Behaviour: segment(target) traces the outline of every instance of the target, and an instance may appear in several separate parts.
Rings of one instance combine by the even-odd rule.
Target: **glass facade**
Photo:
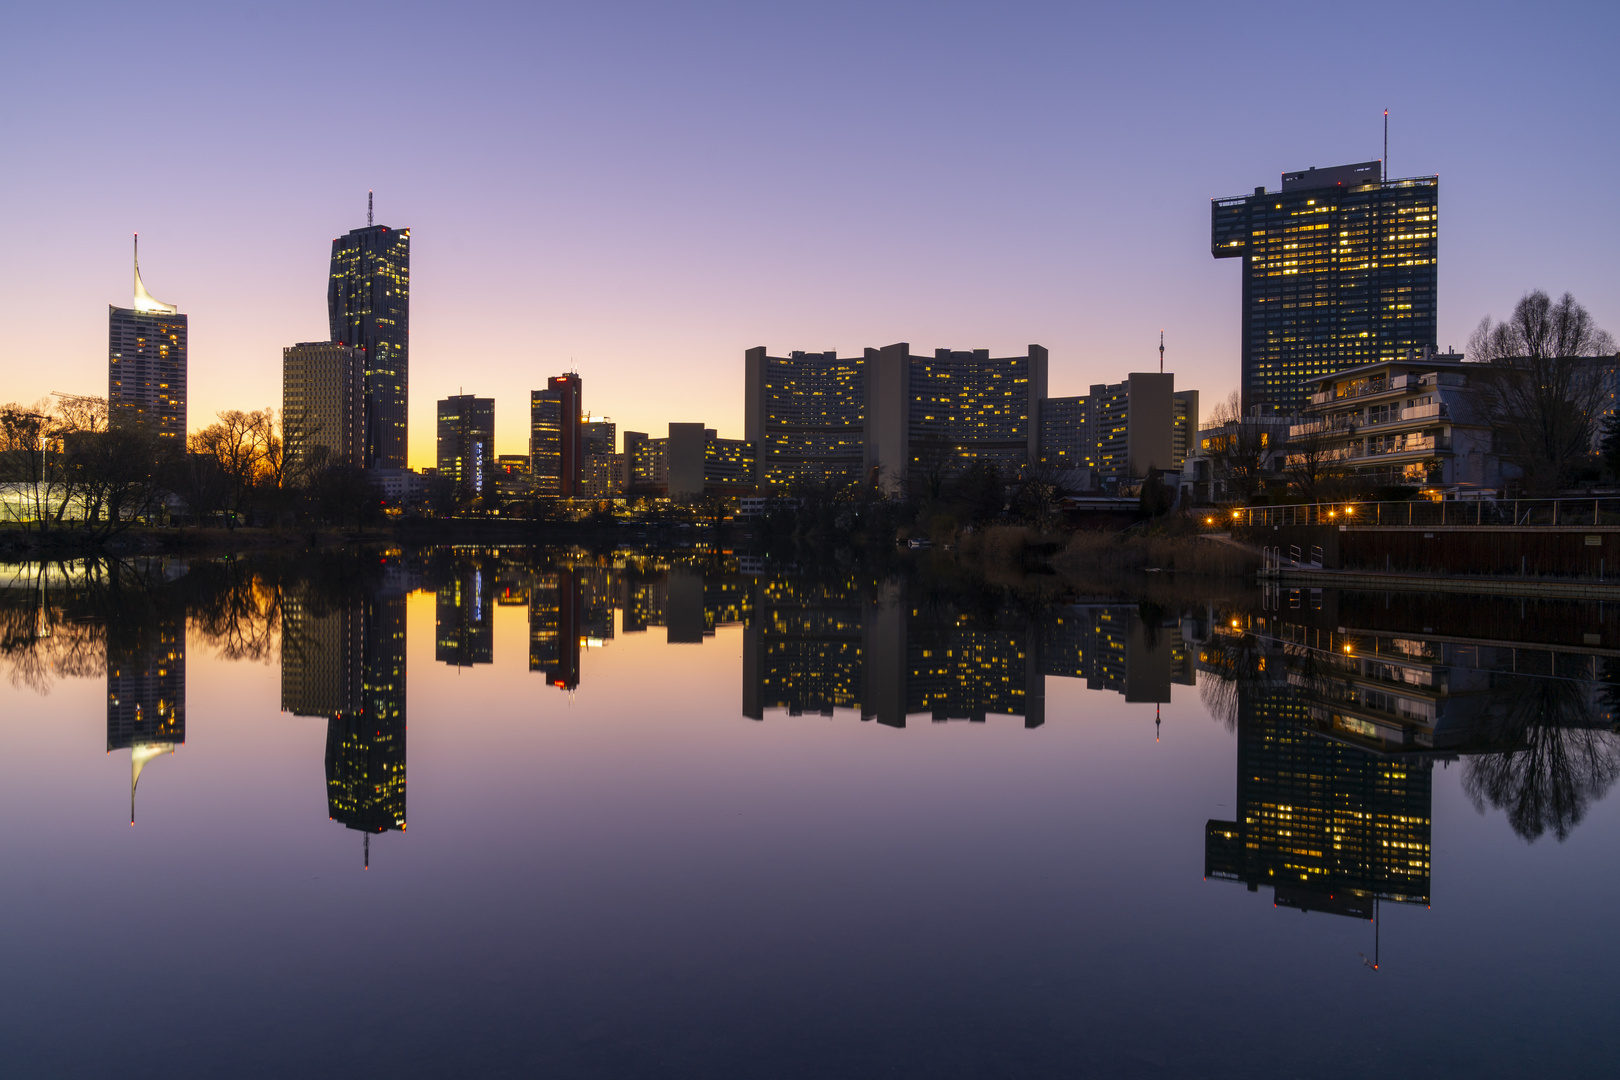
[[[453,480],[458,497],[469,498],[484,494],[487,485],[492,487],[495,474],[494,435],[494,400],[467,395],[458,395],[438,401],[437,466],[439,475]]]
[[[1306,403],[1306,382],[1341,369],[1435,347],[1438,233],[1438,177],[1379,180],[1377,161],[1357,165],[1284,174],[1282,189],[1212,202],[1212,255],[1243,260],[1241,367],[1241,393],[1244,413],[1294,414]]]
[[[333,241],[329,279],[328,304],[331,341],[363,349],[364,359],[366,466],[376,468],[407,468],[410,230],[375,226],[355,230]]]

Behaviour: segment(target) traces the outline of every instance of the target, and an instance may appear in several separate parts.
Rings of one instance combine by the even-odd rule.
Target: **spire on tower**
[[[368,227],[373,227],[373,192],[368,189],[368,218],[367,223]]]
[[[177,306],[163,303],[151,296],[144,287],[141,277],[138,261],[138,232],[134,237],[134,292],[133,309],[138,312],[147,312],[165,314],[178,314]]]
[[[1160,374],[1164,374],[1164,355],[1165,351],[1164,340],[1164,330],[1161,329],[1159,348],[1159,370]]]

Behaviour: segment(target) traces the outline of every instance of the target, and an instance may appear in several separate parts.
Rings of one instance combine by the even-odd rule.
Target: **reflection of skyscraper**
[[[161,620],[136,644],[115,644],[110,636],[107,645],[107,751],[131,749],[131,824],[134,820],[134,800],[137,783],[146,763],[185,742],[185,622],[183,616]]]
[[[404,469],[407,464],[410,230],[367,225],[333,241],[329,277],[328,307],[331,341],[364,350],[366,467]]]
[[[561,568],[538,574],[531,589],[530,612],[530,671],[543,671],[547,683],[561,689],[572,690],[578,688],[580,675],[581,608],[578,583],[573,568]]]
[[[1244,882],[1252,890],[1270,884],[1277,905],[1371,918],[1374,898],[1424,904],[1429,900],[1430,818],[1432,779],[1429,761],[1381,757],[1311,731],[1311,706],[1288,681],[1271,681],[1239,689],[1236,821],[1209,821],[1206,830],[1206,876]]]
[[[396,593],[379,593],[364,601],[364,636],[362,654],[362,705],[358,711],[334,714],[329,718],[326,753],[326,772],[330,816],[348,828],[373,833],[406,828],[406,597]]]
[[[330,817],[349,828],[371,833],[406,828],[405,660],[406,600],[402,592],[390,589],[328,606],[317,603],[309,589],[294,587],[284,602],[282,645],[282,710],[296,715],[326,717],[328,722],[325,763]]]
[[[743,715],[758,720],[767,708],[785,708],[791,716],[809,712],[831,717],[835,708],[862,709],[864,667],[862,597],[853,589],[789,577],[757,582],[753,616],[743,630]]]
[[[452,666],[465,667],[493,662],[493,581],[487,589],[483,569],[476,567],[464,567],[438,588],[436,606],[436,638],[435,659]]]

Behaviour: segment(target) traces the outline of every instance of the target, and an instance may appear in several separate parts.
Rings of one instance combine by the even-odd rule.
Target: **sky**
[[[412,229],[410,462],[433,465],[435,399],[461,391],[496,398],[498,453],[526,451],[528,392],[566,369],[580,372],[588,411],[657,435],[672,421],[699,421],[741,438],[744,350],[853,352],[896,342],[1021,356],[1031,342],[1050,349],[1050,394],[1074,394],[1156,364],[1160,329],[1176,384],[1218,401],[1238,385],[1239,262],[1209,256],[1209,199],[1278,186],[1282,171],[1377,159],[1389,108],[1391,176],[1441,175],[1439,343],[1461,348],[1482,316],[1504,317],[1526,290],[1572,291],[1610,331],[1620,331],[1620,201],[1603,194],[1620,171],[1620,102],[1610,76],[1620,5],[1591,3],[1302,5],[1222,3],[604,3],[588,4],[32,4],[9,9],[0,43],[0,285],[12,317],[0,344],[0,401],[106,391],[106,304],[130,304],[130,234],[140,232],[145,285],[190,317],[190,426],[199,428],[221,409],[279,407],[281,347],[326,337],[325,282],[332,237],[364,224],[366,191],[376,191],[377,223]]]

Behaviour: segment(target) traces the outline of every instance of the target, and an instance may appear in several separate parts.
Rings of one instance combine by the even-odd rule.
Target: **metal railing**
[[[1206,514],[1206,524],[1238,526],[1329,525],[1362,526],[1511,528],[1520,527],[1560,527],[1571,528],[1609,526],[1620,527],[1620,497],[1568,498],[1547,499],[1451,499],[1440,501],[1422,499],[1388,502],[1344,502],[1236,508],[1225,512],[1224,520],[1219,512]]]

